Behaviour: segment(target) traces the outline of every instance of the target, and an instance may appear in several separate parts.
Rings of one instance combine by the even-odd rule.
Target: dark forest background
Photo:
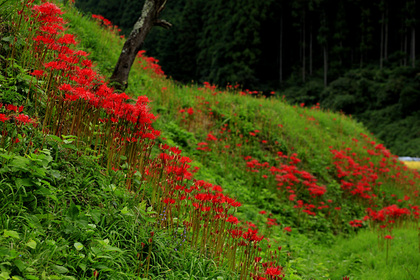
[[[148,55],[157,58],[165,73],[176,80],[186,83],[207,81],[221,86],[238,83],[245,88],[266,92],[274,90],[281,96],[285,95],[289,102],[311,105],[320,102],[323,107],[351,114],[362,122],[396,154],[420,157],[420,71],[415,60],[419,49],[416,39],[418,24],[419,4],[414,0],[379,0],[373,1],[351,0],[169,0],[162,17],[173,24],[171,31],[155,27],[147,37],[144,47]],[[121,28],[127,36],[140,15],[144,1],[128,0],[76,0],[76,6],[84,12],[103,15]]]

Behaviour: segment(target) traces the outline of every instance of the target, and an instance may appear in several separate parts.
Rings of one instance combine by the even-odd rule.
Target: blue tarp
[[[420,158],[412,157],[399,157],[399,160],[402,161],[420,161]]]

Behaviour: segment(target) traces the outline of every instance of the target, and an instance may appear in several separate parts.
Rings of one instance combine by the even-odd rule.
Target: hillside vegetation
[[[290,104],[305,103],[308,107],[320,102],[321,108],[342,111],[362,123],[394,154],[401,156],[420,157],[420,118],[418,89],[420,85],[418,55],[420,48],[416,41],[416,33],[419,29],[418,13],[420,5],[414,0],[389,0],[367,1],[339,0],[264,0],[231,1],[219,0],[179,0],[167,2],[161,17],[173,24],[172,29],[153,28],[147,37],[143,46],[148,54],[158,59],[164,72],[178,81],[188,83],[195,81],[201,83],[205,81],[222,86],[238,83],[252,89],[267,93],[274,90],[278,96],[285,95]],[[139,0],[79,0],[74,4],[83,12],[103,15],[121,28],[125,35],[129,34],[145,1]]]
[[[415,279],[420,273],[418,228],[420,175],[400,162],[361,125],[345,115],[322,110],[317,106],[291,106],[283,99],[260,96],[257,92],[230,85],[222,89],[208,83],[201,85],[182,85],[165,76],[157,61],[141,52],[132,70],[127,94],[114,92],[105,81],[113,69],[123,42],[115,26],[101,16],[86,17],[71,6],[58,8],[57,3],[42,3],[6,1],[1,4],[1,96],[0,187],[2,198],[0,236],[0,279],[349,279]]]

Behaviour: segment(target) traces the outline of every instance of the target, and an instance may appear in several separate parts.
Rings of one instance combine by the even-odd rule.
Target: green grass
[[[313,253],[312,258],[328,267],[329,277],[332,279],[341,279],[341,275],[347,275],[354,279],[416,279],[420,274],[420,262],[418,256],[419,252],[418,244],[419,240],[417,232],[412,228],[406,229],[398,229],[394,231],[395,238],[389,241],[388,256],[388,261],[386,257],[387,251],[386,241],[379,245],[379,240],[376,232],[367,231],[361,231],[356,235],[348,239],[338,238],[333,246],[320,248],[318,255]]]
[[[370,135],[367,130],[348,116],[318,109],[290,105],[280,98],[264,98],[240,95],[238,91],[205,89],[200,85],[182,85],[143,69],[145,62],[135,62],[130,76],[128,92],[133,96],[146,95],[152,100],[151,108],[159,117],[153,126],[163,132],[153,148],[151,160],[159,153],[158,143],[181,147],[184,156],[193,158],[192,167],[200,167],[194,178],[204,180],[223,187],[224,192],[242,203],[235,214],[241,220],[256,223],[261,233],[282,249],[276,257],[284,268],[285,279],[341,279],[345,276],[355,279],[415,279],[419,273],[419,247],[418,230],[415,226],[393,230],[387,261],[385,248],[379,248],[377,232],[371,230],[368,221],[357,232],[347,223],[351,220],[364,218],[366,206],[362,200],[350,197],[342,191],[335,171],[330,147],[341,149],[348,147],[361,159],[368,156],[362,145],[372,146],[361,134]],[[99,164],[102,155],[94,156],[91,149],[79,144],[85,139],[46,137],[40,130],[23,127],[15,128],[12,123],[6,125],[20,141],[20,145],[4,144],[11,136],[2,135],[0,186],[2,200],[7,202],[0,210],[1,215],[0,234],[0,279],[74,279],[93,279],[96,270],[100,279],[239,279],[239,272],[232,271],[225,262],[221,263],[192,246],[189,240],[182,242],[182,227],[167,231],[159,221],[160,206],[151,205],[153,182],[142,178],[145,197],[134,191],[125,191],[126,172],[122,171],[115,172]],[[316,203],[329,201],[331,212],[323,209],[314,217],[296,210],[287,193],[277,190],[275,178],[262,179],[262,174],[269,175],[268,171],[261,169],[259,173],[248,172],[245,157],[249,156],[272,166],[278,166],[277,151],[290,157],[295,152],[300,160],[296,168],[310,172],[328,190],[324,198],[312,201]],[[80,48],[91,53],[90,57],[103,75],[110,76],[122,45],[121,40],[75,10],[71,8],[64,14],[71,32],[77,34]],[[7,97],[10,103],[23,101],[32,84],[24,81],[25,67],[19,67],[17,76],[2,72],[9,90],[2,90],[2,102]],[[377,202],[384,206],[397,203],[391,194],[401,198],[406,194],[411,197],[409,202],[400,202],[402,206],[419,203],[419,198],[401,182],[384,177],[381,191],[386,192]],[[261,245],[263,262],[269,261],[271,252],[266,245]],[[208,141],[211,152],[198,151],[197,144],[204,141]],[[272,227],[267,226],[268,214],[280,224]],[[218,141],[205,140],[210,132],[217,137]],[[193,108],[194,112],[191,116],[179,110]],[[34,110],[30,112],[42,118],[45,112]],[[372,161],[377,165],[381,156],[372,156]],[[36,107],[27,100],[27,110]],[[301,198],[310,202],[311,198],[303,193]],[[37,87],[42,95],[42,83],[38,81]],[[341,207],[340,212],[333,212],[332,207]],[[25,135],[32,135],[33,146]],[[292,232],[286,232],[283,227],[292,227]],[[356,145],[353,137],[363,144]],[[403,165],[396,163],[395,168]]]

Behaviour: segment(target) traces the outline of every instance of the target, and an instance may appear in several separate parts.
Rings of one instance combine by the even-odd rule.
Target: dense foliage
[[[221,85],[237,82],[244,86],[264,89],[263,85],[275,88],[278,83],[296,75],[302,82],[313,76],[322,76],[324,64],[324,46],[326,50],[329,81],[335,80],[350,68],[361,67],[372,62],[382,68],[398,65],[414,65],[416,49],[415,32],[417,25],[416,16],[418,7],[413,0],[397,1],[388,0],[374,1],[330,1],[326,0],[282,1],[225,1],[183,0],[181,1],[168,1],[163,17],[174,24],[174,28],[170,31],[156,29],[150,34],[146,48],[149,53],[159,59],[165,72],[179,81],[207,81]],[[75,4],[85,11],[101,14],[115,23],[127,34],[140,14],[143,1],[79,0]]]
[[[313,105],[319,102],[325,108],[343,111],[354,116],[363,123],[395,153],[402,156],[420,156],[418,123],[419,117],[418,69],[415,63],[417,46],[415,40],[415,35],[418,25],[416,17],[419,6],[413,0],[397,1],[388,0],[374,1],[330,1],[326,0],[284,1],[227,1],[184,0],[168,2],[162,17],[174,24],[170,31],[157,28],[153,29],[144,46],[149,55],[156,57],[166,74],[181,82],[206,81],[221,85],[238,83],[247,88],[265,91],[277,90],[291,102]],[[98,13],[118,24],[125,34],[129,33],[142,8],[143,1],[79,0],[75,4],[86,12]]]
[[[83,17],[69,4],[66,9],[45,1],[3,1],[0,17],[1,41],[0,140],[0,192],[4,202],[0,210],[0,279],[220,279],[312,279],[316,278],[359,279],[411,279],[418,271],[419,174],[405,166],[362,127],[345,115],[323,111],[319,106],[290,106],[283,100],[267,99],[255,92],[230,86],[223,90],[207,82],[202,86],[182,86],[167,78],[155,59],[139,52],[129,84],[133,97],[114,91],[98,71],[111,72],[122,43],[115,26],[103,16]]]

